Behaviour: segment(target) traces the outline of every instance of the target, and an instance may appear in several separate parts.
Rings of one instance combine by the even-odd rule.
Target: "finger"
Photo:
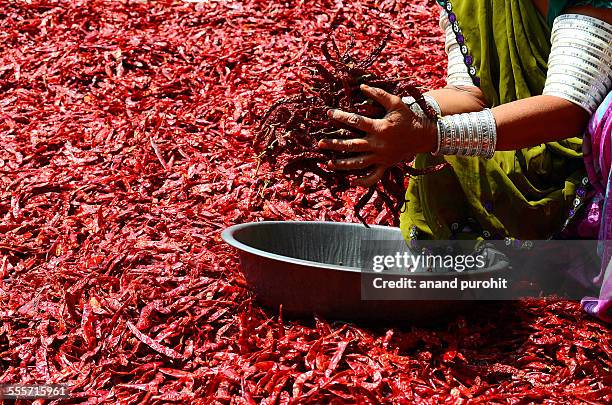
[[[363,169],[372,166],[375,162],[375,155],[362,155],[354,157],[345,159],[339,159],[333,160],[328,163],[328,167],[333,170],[350,170]]]
[[[318,142],[319,148],[337,151],[352,152],[367,152],[371,150],[371,147],[368,141],[365,139],[356,138],[358,139],[323,139]]]
[[[382,105],[388,111],[395,109],[402,104],[400,97],[391,94],[387,92],[380,88],[372,87],[362,84],[360,88],[364,93]]]
[[[337,121],[358,129],[367,132],[372,130],[374,126],[374,120],[360,115],[355,113],[348,113],[340,110],[334,109],[328,110],[328,116],[333,119]]]
[[[353,184],[364,187],[369,187],[375,184],[383,175],[386,169],[382,166],[378,166],[374,171],[373,173],[365,177],[360,178],[355,180]]]

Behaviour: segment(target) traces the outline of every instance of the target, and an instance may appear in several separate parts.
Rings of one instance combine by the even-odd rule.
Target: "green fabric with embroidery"
[[[411,179],[406,196],[408,201],[401,216],[401,230],[408,241],[415,236],[419,239],[479,238],[483,236],[492,238],[511,237],[522,239],[546,239],[561,229],[572,205],[576,189],[585,174],[582,160],[580,136],[562,141],[544,144],[516,151],[500,151],[491,159],[446,156],[418,155],[415,161],[415,167],[425,167],[447,161],[451,166],[437,173]],[[480,87],[492,106],[498,105],[541,94],[545,83],[548,57],[550,50],[550,29],[545,18],[540,15],[530,0],[454,0],[452,6],[481,82]]]

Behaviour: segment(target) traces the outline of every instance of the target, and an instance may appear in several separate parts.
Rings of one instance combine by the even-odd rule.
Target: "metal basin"
[[[223,231],[222,236],[223,240],[238,250],[241,267],[247,281],[261,303],[275,310],[282,306],[283,315],[294,317],[309,317],[315,314],[331,319],[380,321],[393,320],[431,321],[455,314],[470,307],[475,302],[463,300],[430,301],[416,300],[361,300],[361,247],[363,240],[389,240],[400,249],[408,249],[398,228],[374,226],[368,229],[361,224],[326,222],[270,221],[235,225]],[[451,276],[432,273],[419,273],[418,277],[449,277]]]

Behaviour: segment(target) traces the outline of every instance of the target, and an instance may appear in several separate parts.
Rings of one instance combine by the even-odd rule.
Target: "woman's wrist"
[[[496,122],[490,109],[486,109],[477,112],[449,115],[442,117],[440,106],[433,97],[426,95],[424,97],[427,104],[435,110],[438,118],[436,121],[429,118],[412,97],[404,97],[402,101],[407,104],[415,115],[415,122],[414,127],[419,135],[412,146],[411,152],[418,153],[431,153],[438,155],[478,156],[491,159],[495,151],[497,140]]]
[[[438,139],[438,135],[436,121],[430,119],[417,103],[413,97],[409,96],[407,97],[403,97],[402,100],[411,110],[416,116],[417,121],[414,126],[415,126],[417,135],[416,143],[412,149],[415,153],[432,153],[437,149]],[[435,99],[428,95],[424,95],[425,102],[433,109],[438,117],[441,115],[441,110],[439,105]]]
[[[419,137],[421,141],[421,145],[418,146],[416,152],[419,153],[433,153],[437,150],[438,146],[438,139],[439,139],[437,126],[435,122],[431,120],[423,121],[423,127],[421,131]]]

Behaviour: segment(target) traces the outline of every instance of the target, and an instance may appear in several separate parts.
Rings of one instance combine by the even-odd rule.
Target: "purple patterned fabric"
[[[594,223],[599,223],[599,245],[598,252],[602,259],[601,272],[592,280],[596,285],[601,286],[599,297],[587,297],[582,300],[582,306],[585,311],[607,322],[612,322],[612,92],[610,92],[592,117],[585,135],[583,145],[584,158],[589,180],[596,192],[585,222]]]

